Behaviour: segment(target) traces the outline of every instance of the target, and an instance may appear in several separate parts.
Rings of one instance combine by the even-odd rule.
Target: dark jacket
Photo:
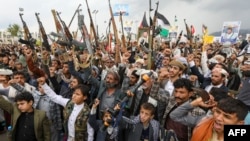
[[[250,86],[249,88],[250,84],[249,86],[250,82],[250,77],[246,77],[246,78],[242,80],[243,85],[239,92],[239,95],[238,93],[237,98],[247,105],[249,108],[250,106]]]
[[[206,87],[207,86],[211,84],[211,77],[205,77],[201,74],[196,66],[192,66],[194,67],[190,67],[192,74],[197,76],[198,77],[198,81],[201,83],[201,88],[205,89]],[[223,84],[220,88],[226,91],[227,92],[228,92],[228,88]]]
[[[128,141],[139,141],[141,139],[141,135],[144,127],[143,128],[143,124],[140,121],[139,116],[136,117],[132,119],[129,119],[125,117],[123,117],[123,120],[129,124],[131,126],[127,126],[128,128],[127,129],[129,133],[128,134]],[[149,122],[149,141],[158,141],[159,139],[159,132],[160,126],[159,122],[153,119]]]
[[[96,118],[96,114],[91,114],[89,117],[88,123],[90,124],[90,125],[94,130],[96,134],[96,136],[95,141],[105,141],[106,135],[107,135],[107,131],[106,131],[102,120],[97,120]]]
[[[106,92],[107,88],[103,82],[100,86],[99,91],[97,97],[100,101],[100,103],[98,107],[98,114],[100,119],[101,115],[101,111],[102,112],[100,108],[101,103],[102,101],[102,97],[105,92]],[[114,106],[120,102],[125,96],[125,95],[123,92],[122,93],[120,88],[116,88],[116,89],[113,95],[115,96],[114,103],[111,105],[115,105]],[[111,108],[113,109],[113,107],[108,107]]]
[[[90,90],[90,95],[88,96],[88,100],[92,102],[93,102],[93,101],[96,97],[98,93],[99,88],[100,84],[101,86],[100,81],[98,77],[96,78],[92,77],[91,72],[91,67],[88,67],[83,69],[83,73],[79,72],[75,70],[75,66],[73,62],[74,61],[69,61],[68,63],[69,67],[69,71],[74,77],[78,77],[82,79],[84,84],[90,85],[91,91]]]

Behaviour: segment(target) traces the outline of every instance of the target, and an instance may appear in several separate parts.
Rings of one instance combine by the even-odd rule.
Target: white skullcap
[[[0,75],[12,75],[13,74],[12,70],[6,69],[0,69]]]
[[[215,68],[211,71],[214,72],[216,71],[219,72],[227,77],[228,77],[229,74],[228,73],[225,69],[221,68]]]

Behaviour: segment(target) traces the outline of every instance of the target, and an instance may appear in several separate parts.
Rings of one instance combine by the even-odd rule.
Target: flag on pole
[[[166,17],[161,14],[158,12],[157,13],[157,24],[159,29],[160,27],[160,35],[163,37],[168,37],[169,32],[170,24]]]
[[[193,25],[191,25],[191,35],[193,36],[195,32],[195,29]]]
[[[214,39],[214,36],[205,36],[203,40],[204,40],[203,43],[205,44],[209,44],[213,43]]]
[[[157,11],[157,15],[156,15],[159,20],[163,20],[161,21],[166,25],[170,25],[170,24],[166,17],[158,12]]]
[[[203,40],[203,44],[205,44],[203,45],[211,43],[212,39],[213,41],[213,36],[208,36],[208,32],[207,25],[206,27],[203,23],[202,28],[203,37],[202,35]],[[204,50],[204,48],[201,49]]]
[[[161,28],[160,35],[163,37],[168,37],[169,33],[169,30],[164,28]]]
[[[163,37],[167,37],[169,33],[169,25],[164,24],[162,21],[158,19],[157,21],[158,25],[158,27],[160,30],[160,35]]]
[[[146,12],[144,12],[144,15],[140,25],[139,28],[149,27],[148,23],[147,22],[146,16]]]

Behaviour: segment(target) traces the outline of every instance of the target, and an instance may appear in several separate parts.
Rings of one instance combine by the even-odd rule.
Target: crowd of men
[[[250,124],[249,118],[250,104],[250,63],[245,54],[239,56],[239,54],[249,42],[248,40],[236,44],[224,44],[218,43],[194,45],[188,40],[182,40],[177,43],[169,41],[163,41],[157,44],[152,51],[146,50],[144,45],[135,41],[130,43],[118,56],[115,51],[106,50],[105,46],[93,47],[94,55],[89,54],[87,49],[75,47],[67,48],[58,44],[53,44],[53,52],[48,52],[42,47],[36,46],[35,50],[31,50],[28,45],[23,44],[13,45],[1,45],[0,51],[0,133],[8,132],[8,139],[15,141],[131,141],[190,141],[224,141],[224,124]],[[149,69],[149,58],[153,62]],[[206,100],[201,94],[208,94]],[[231,51],[229,56],[225,50]],[[117,55],[121,61],[117,62]]]

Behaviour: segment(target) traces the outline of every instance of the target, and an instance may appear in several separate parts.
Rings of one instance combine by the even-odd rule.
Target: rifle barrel
[[[90,25],[93,31],[94,36],[95,40],[96,47],[98,47],[99,46],[97,34],[95,28],[92,17],[89,7],[88,2],[89,1],[85,0],[87,7],[88,12],[90,20]]]
[[[69,29],[71,25],[76,14],[78,12],[81,5],[82,4],[79,4],[70,22],[68,26]]]

